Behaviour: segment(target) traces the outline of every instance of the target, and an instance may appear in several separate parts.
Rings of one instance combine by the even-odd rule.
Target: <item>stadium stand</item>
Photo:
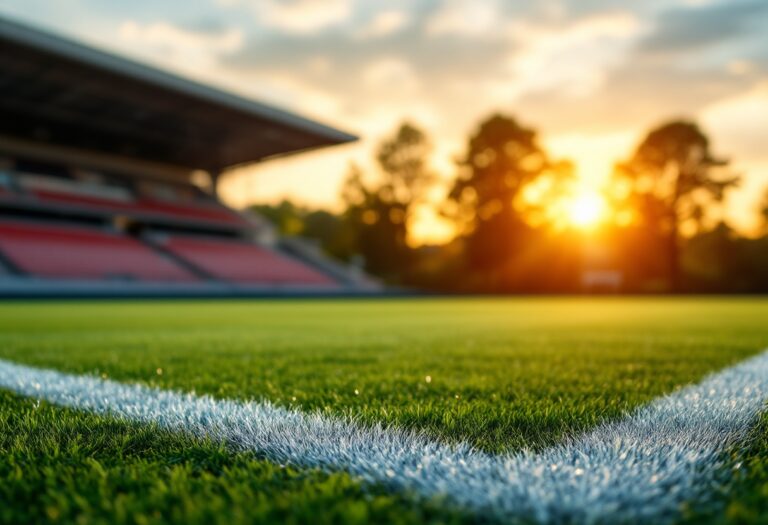
[[[134,239],[117,234],[79,226],[56,224],[42,224],[0,221],[0,249],[8,260],[24,273],[37,277],[75,279],[155,281],[160,282],[188,282],[197,280],[194,275],[158,254]]]
[[[285,243],[263,217],[230,209],[217,198],[217,184],[228,169],[273,157],[353,141],[356,137],[280,109],[236,96],[0,17],[0,191],[0,295],[76,295],[185,294],[236,295],[333,291],[342,293],[376,289],[375,284],[355,269],[333,261],[297,240]]]
[[[216,205],[194,204],[184,204],[172,203],[148,199],[141,199],[133,210],[137,214],[142,214],[148,216],[182,219],[187,221],[196,222],[206,222],[230,226],[243,227],[245,223],[243,219],[238,215],[230,210]]]
[[[239,240],[235,240],[182,236],[164,236],[157,242],[166,250],[179,258],[188,262],[215,278],[237,283],[288,285],[306,285],[332,287],[335,283],[331,278],[308,266],[265,247]]]
[[[138,176],[105,174],[96,170],[71,169],[55,164],[16,160],[13,170],[6,170],[7,175],[14,179],[29,203],[33,205],[53,206],[62,209],[72,208],[73,213],[85,211],[107,215],[117,213],[139,218],[149,218],[156,221],[196,223],[212,223],[220,227],[243,228],[247,223],[238,214],[222,205],[193,185],[144,180]]]
[[[135,199],[131,196],[118,199],[108,195],[88,192],[78,192],[43,189],[34,189],[29,192],[35,197],[35,202],[57,206],[73,206],[81,210],[88,210],[95,213],[104,212],[110,214],[119,213],[138,218],[145,218],[157,221],[195,223],[211,223],[218,226],[243,227],[246,222],[236,213],[215,203],[198,203],[192,202],[185,204],[145,198]]]

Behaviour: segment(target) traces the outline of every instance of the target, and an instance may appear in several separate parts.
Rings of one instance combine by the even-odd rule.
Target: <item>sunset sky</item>
[[[0,14],[45,28],[310,116],[362,136],[360,143],[265,163],[229,175],[223,193],[232,205],[289,197],[314,205],[337,207],[339,185],[351,160],[369,165],[372,147],[406,118],[425,129],[435,140],[434,166],[447,178],[454,177],[453,159],[461,153],[464,140],[480,120],[494,110],[508,113],[541,131],[541,140],[554,155],[572,158],[585,185],[598,187],[616,160],[627,155],[648,128],[671,116],[696,118],[713,139],[715,152],[732,158],[746,179],[727,205],[728,218],[744,230],[754,229],[757,204],[768,182],[768,3],[764,0],[692,0],[660,1],[544,0],[535,2],[478,0],[285,0],[188,0],[182,1],[0,0]],[[425,208],[415,226],[417,240],[441,240],[452,232]],[[438,199],[445,190],[437,187],[433,196]]]

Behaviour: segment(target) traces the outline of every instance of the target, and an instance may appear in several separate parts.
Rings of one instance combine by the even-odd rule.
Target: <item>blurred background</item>
[[[183,3],[78,1],[0,0],[0,16],[77,40],[240,95],[290,109],[357,134],[362,139],[330,148],[229,167],[221,174],[218,195],[224,203],[270,221],[280,237],[305,241],[327,256],[387,284],[412,289],[463,293],[688,292],[715,293],[768,293],[768,50],[763,32],[768,25],[768,3],[761,1],[694,0],[633,2],[571,1],[511,2],[484,0],[363,1],[359,0],[189,0]]]

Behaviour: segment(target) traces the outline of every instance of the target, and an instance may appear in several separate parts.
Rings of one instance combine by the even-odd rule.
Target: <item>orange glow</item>
[[[581,190],[567,201],[566,206],[566,212],[568,223],[575,227],[582,229],[592,229],[605,220],[607,213],[607,205],[605,200],[601,194],[593,190]]]

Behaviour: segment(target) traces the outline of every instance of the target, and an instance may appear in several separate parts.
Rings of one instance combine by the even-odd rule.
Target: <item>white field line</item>
[[[632,521],[660,522],[674,519],[683,503],[699,496],[714,482],[718,468],[724,468],[724,452],[745,438],[768,397],[768,352],[709,376],[700,383],[659,398],[620,421],[603,424],[593,430],[540,453],[527,452],[498,456],[479,452],[466,445],[446,445],[416,433],[378,426],[364,426],[349,420],[281,408],[266,402],[240,402],[150,388],[20,365],[0,360],[0,388],[63,406],[125,418],[133,421],[157,423],[162,427],[224,442],[235,451],[251,451],[274,462],[348,472],[359,479],[428,497],[443,496],[463,509],[508,519],[519,518],[545,523],[582,523]]]

